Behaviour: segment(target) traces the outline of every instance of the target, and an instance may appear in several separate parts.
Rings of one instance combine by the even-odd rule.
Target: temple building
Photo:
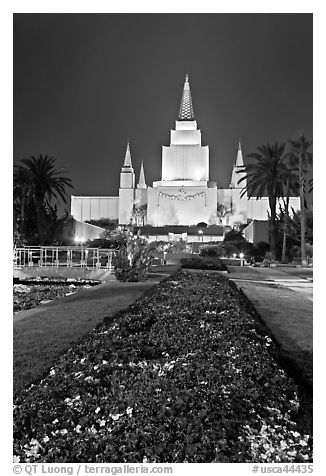
[[[128,142],[123,164],[121,169],[119,195],[115,197],[111,196],[99,197],[71,196],[71,214],[77,222],[94,221],[101,219],[115,220],[121,225],[134,225],[158,228],[175,226],[192,227],[200,223],[208,224],[207,229],[236,227],[256,221],[268,221],[268,198],[248,198],[246,193],[241,193],[246,184],[245,180],[238,184],[240,178],[246,174],[242,170],[244,163],[240,141],[232,172],[229,188],[218,188],[217,183],[210,179],[209,166],[209,145],[202,145],[201,131],[198,127],[194,112],[188,75],[186,74],[178,117],[175,123],[175,129],[170,131],[170,145],[162,147],[162,156],[161,179],[153,182],[152,186],[146,185],[144,164],[142,162],[137,185],[129,143]],[[298,197],[290,197],[290,206],[297,210],[300,206]],[[161,236],[162,232],[156,234]]]

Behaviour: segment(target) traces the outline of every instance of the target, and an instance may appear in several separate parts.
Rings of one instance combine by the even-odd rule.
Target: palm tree
[[[22,166],[16,164],[14,167],[13,191],[14,205],[14,210],[19,216],[16,221],[19,221],[18,230],[21,240],[25,241],[24,240],[25,236],[25,224],[26,212],[28,209],[29,189],[29,185],[30,179],[28,170]]]
[[[66,187],[72,188],[71,180],[67,177],[63,175],[64,169],[56,169],[56,158],[41,155],[36,158],[34,156],[21,160],[24,166],[19,166],[20,173],[24,172],[28,176],[27,189],[34,208],[37,228],[38,243],[43,244],[44,232],[43,228],[44,224],[45,210],[50,209],[52,199],[61,200],[66,203],[67,194]],[[22,191],[22,185],[16,187]]]
[[[305,243],[306,235],[306,224],[305,201],[305,175],[309,166],[312,164],[312,152],[309,150],[312,144],[312,140],[309,140],[301,133],[297,140],[290,140],[288,141],[291,147],[289,154],[291,163],[298,167],[298,172],[300,195],[301,224],[301,266],[307,266],[307,259]]]
[[[284,151],[285,147],[285,143],[278,144],[277,142],[273,144],[267,144],[257,147],[258,152],[251,153],[246,156],[256,161],[245,166],[239,172],[247,173],[238,182],[238,184],[246,180],[246,184],[241,193],[241,198],[247,192],[249,197],[256,196],[256,199],[260,199],[267,194],[269,202],[270,213],[269,222],[270,248],[273,259],[276,259],[277,251],[276,207],[278,198],[284,196],[284,188],[285,178],[287,174],[287,168],[284,160],[285,158]]]
[[[281,262],[284,263],[286,262],[286,251],[287,237],[289,225],[289,210],[290,194],[297,195],[299,187],[297,176],[295,172],[296,169],[288,168],[286,173],[284,177],[285,183],[285,196],[283,197],[284,209],[284,221],[283,234],[282,253]]]

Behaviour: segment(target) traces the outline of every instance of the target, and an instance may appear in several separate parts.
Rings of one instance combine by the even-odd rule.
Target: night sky
[[[48,154],[57,157],[59,166],[65,167],[74,185],[73,195],[118,195],[119,175],[129,137],[137,182],[140,165],[143,159],[147,184],[161,178],[161,145],[169,145],[169,133],[177,118],[185,74],[189,73],[195,116],[202,133],[203,145],[210,145],[210,178],[223,187],[228,186],[240,136],[244,154],[254,151],[258,145],[295,137],[301,130],[312,139],[312,14],[14,14],[14,163],[31,155]]]

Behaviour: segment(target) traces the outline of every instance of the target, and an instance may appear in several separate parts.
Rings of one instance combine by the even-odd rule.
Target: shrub
[[[205,247],[200,247],[199,255],[203,257],[207,256],[210,257],[217,257],[218,255],[218,250],[216,246],[203,246]]]
[[[113,264],[116,278],[120,281],[129,281],[136,282],[145,280],[152,260],[153,259],[150,253],[150,247],[147,240],[138,233],[137,235],[133,235],[132,232],[126,231],[121,233],[123,238],[123,241],[120,246],[113,259]]]
[[[196,269],[211,270],[226,271],[227,269],[226,267],[220,259],[215,257],[194,257],[190,258],[187,258],[181,259],[182,268],[189,269]]]
[[[265,256],[266,252],[268,252],[270,248],[269,244],[266,242],[261,241],[263,242],[258,242],[254,247],[252,255],[257,261],[262,261]]]

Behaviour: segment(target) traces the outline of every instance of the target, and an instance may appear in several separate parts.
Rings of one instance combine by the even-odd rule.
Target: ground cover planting
[[[69,282],[65,281],[52,283],[44,280],[44,284],[40,284],[35,280],[31,280],[26,283],[13,284],[13,307],[14,313],[24,310],[30,309],[42,303],[45,303],[76,292],[92,286],[100,282],[91,283],[89,282]]]
[[[249,311],[243,298],[232,283],[220,275],[179,271],[125,311],[113,316],[62,355],[44,378],[19,394],[14,403],[14,461],[27,462],[247,462],[308,462],[312,460],[311,438],[300,426],[298,419],[300,404],[297,387],[279,366],[274,358],[276,347],[260,321]]]

